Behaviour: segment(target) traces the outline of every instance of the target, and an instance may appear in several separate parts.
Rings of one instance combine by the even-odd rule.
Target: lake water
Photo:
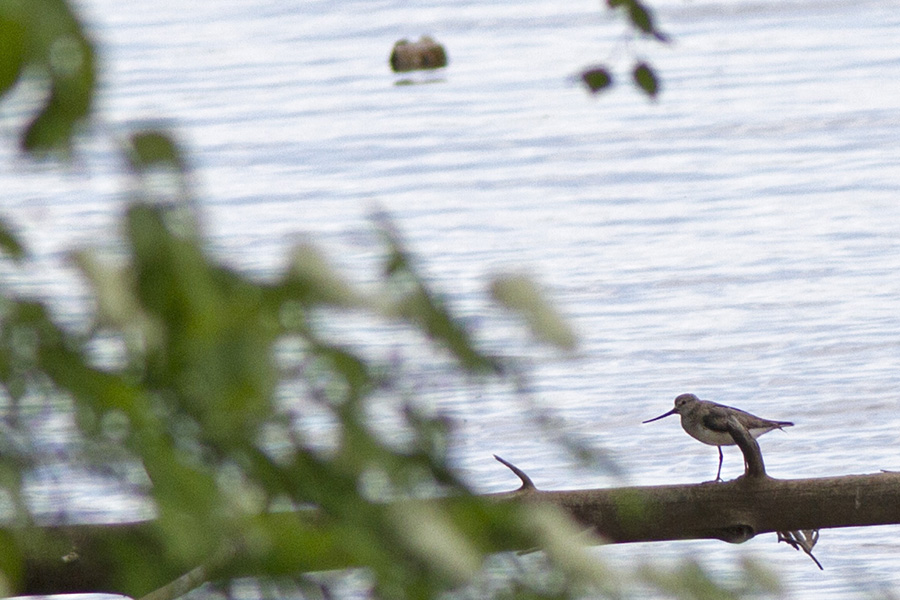
[[[109,0],[83,0],[83,12],[101,46],[106,68],[99,114],[100,141],[91,141],[72,169],[35,166],[13,155],[17,106],[0,106],[2,215],[22,231],[36,255],[31,290],[51,298],[63,318],[78,318],[82,291],[62,266],[66,249],[87,245],[111,246],[123,206],[122,181],[110,140],[138,121],[163,119],[190,151],[209,235],[223,260],[255,274],[271,274],[281,267],[292,244],[311,237],[354,281],[371,281],[380,256],[370,214],[381,207],[390,213],[430,279],[475,326],[488,348],[522,347],[521,338],[491,304],[486,289],[495,272],[528,271],[541,281],[581,336],[580,352],[570,360],[528,347],[533,397],[559,417],[565,433],[612,454],[629,483],[647,485],[706,481],[716,469],[717,451],[684,435],[675,418],[641,426],[640,422],[668,410],[675,395],[688,391],[774,419],[794,420],[797,427],[761,439],[769,474],[783,478],[829,476],[900,468],[896,447],[900,417],[900,16],[895,3],[878,1],[670,0],[656,4],[659,26],[675,40],[670,46],[625,39],[623,24],[596,1],[527,0],[483,2],[326,1],[160,2],[127,5]],[[767,535],[735,548],[719,542],[660,543],[604,548],[598,553],[620,564],[695,556],[722,578],[730,576],[742,556],[753,556],[780,575],[791,598],[852,598],[900,592],[900,547],[893,527],[823,531],[816,554],[827,570]],[[573,466],[507,389],[477,396],[437,376],[425,395],[460,421],[454,457],[467,479],[484,492],[511,489],[517,481],[490,457],[498,453],[528,471],[540,488],[559,489],[621,485],[623,479]],[[451,65],[441,73],[417,77],[419,85],[398,85],[386,62],[394,40],[430,34],[446,45]],[[597,62],[611,63],[621,84],[607,94],[591,98],[574,80],[579,70]],[[634,57],[650,59],[664,81],[658,102],[649,102],[626,82]],[[739,451],[726,449],[725,477],[741,472]],[[366,343],[398,346],[373,329],[362,334]]]

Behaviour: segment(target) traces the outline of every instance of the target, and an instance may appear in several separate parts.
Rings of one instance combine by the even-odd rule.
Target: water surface
[[[900,468],[896,452],[900,379],[900,189],[897,141],[900,137],[900,17],[892,5],[879,2],[670,2],[658,4],[658,23],[675,38],[671,46],[623,42],[624,27],[597,3],[538,0],[481,3],[329,2],[157,3],[124,7],[108,0],[83,1],[107,64],[98,127],[104,135],[124,133],[134,121],[163,118],[191,151],[209,234],[222,260],[263,277],[280,269],[292,244],[311,237],[357,282],[372,281],[380,254],[370,215],[378,207],[390,212],[430,279],[474,325],[487,348],[522,347],[521,336],[488,301],[487,279],[492,273],[524,269],[540,279],[582,336],[580,354],[565,362],[549,351],[523,348],[535,369],[530,384],[535,397],[559,416],[567,433],[612,453],[632,484],[704,482],[715,473],[717,451],[688,438],[673,419],[642,426],[639,422],[668,410],[676,394],[688,392],[798,425],[760,440],[770,474],[782,478],[828,476]],[[37,255],[31,290],[52,297],[62,316],[78,317],[80,290],[62,268],[65,250],[84,244],[114,245],[124,195],[111,143],[90,142],[79,165],[63,172],[30,165],[10,155],[15,107],[4,107],[6,142],[1,149],[2,215],[22,229]],[[725,577],[747,552],[778,571],[793,598],[846,598],[899,584],[895,527],[824,531],[816,554],[828,570],[819,572],[808,558],[765,535],[737,548],[714,542],[631,545],[601,551],[617,562],[696,556]],[[454,459],[470,481],[484,491],[510,489],[516,480],[490,457],[498,453],[527,470],[541,488],[560,489],[622,484],[606,473],[581,470],[552,444],[503,385],[478,396],[450,378],[433,377],[425,388],[427,399],[460,420]],[[451,66],[426,84],[398,86],[386,63],[394,40],[430,33],[447,46]],[[611,62],[623,84],[606,96],[590,98],[572,77],[596,61]],[[659,101],[650,103],[625,82],[634,58],[650,59],[664,78]],[[415,342],[382,337],[378,324],[357,333],[360,344],[385,353]],[[740,454],[726,449],[725,477],[740,474]]]

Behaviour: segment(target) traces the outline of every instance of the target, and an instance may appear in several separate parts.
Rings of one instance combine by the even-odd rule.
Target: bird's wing
[[[701,418],[703,425],[707,428],[713,431],[723,433],[727,433],[728,431],[727,425],[728,413],[727,409],[722,406],[716,405],[711,407],[709,411]]]

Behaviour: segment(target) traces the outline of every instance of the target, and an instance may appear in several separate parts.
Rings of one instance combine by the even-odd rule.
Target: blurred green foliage
[[[72,399],[85,441],[121,447],[147,471],[159,530],[170,553],[164,562],[135,548],[124,554],[115,579],[118,590],[144,592],[176,563],[186,570],[226,547],[239,548],[242,563],[252,562],[259,573],[285,574],[285,568],[299,564],[315,565],[324,546],[339,546],[347,564],[369,567],[379,596],[427,598],[470,580],[479,570],[484,551],[497,547],[496,538],[528,547],[542,544],[526,509],[503,506],[472,495],[447,464],[449,421],[408,400],[403,411],[407,442],[400,447],[371,428],[366,404],[374,393],[396,386],[395,374],[324,338],[313,314],[322,306],[344,311],[368,311],[373,317],[411,326],[454,359],[459,370],[502,378],[501,359],[483,354],[440,297],[430,290],[387,221],[380,224],[386,246],[381,293],[365,294],[352,288],[311,247],[300,247],[288,269],[272,282],[257,282],[215,262],[207,253],[188,197],[155,203],[148,192],[128,208],[124,222],[126,259],[113,264],[86,250],[73,257],[96,298],[97,311],[88,334],[76,335],[56,325],[43,304],[7,298],[3,316],[0,380],[14,400],[49,382],[55,394]],[[289,379],[301,380],[313,401],[340,425],[335,447],[324,452],[292,426],[292,405],[277,399],[277,387]],[[139,189],[151,189],[150,174],[161,166],[180,178],[186,176],[176,144],[163,133],[143,131],[132,136],[130,160]],[[92,365],[88,345],[100,334],[119,338],[127,350],[118,368]],[[256,519],[274,504],[317,507],[315,524],[299,519],[284,529]],[[455,508],[383,502],[420,496],[423,489],[460,498]],[[279,365],[279,347],[300,348],[300,370]],[[536,289],[520,282],[519,297]],[[7,232],[11,250],[23,247]],[[379,481],[380,494],[370,492],[370,481]],[[218,575],[228,577],[228,565],[220,565]]]
[[[120,546],[103,574],[116,590],[136,595],[147,593],[170,574],[206,564],[211,578],[224,580],[249,573],[291,580],[306,591],[328,587],[321,579],[306,580],[302,572],[354,565],[364,568],[372,596],[395,598],[436,598],[451,590],[459,597],[537,598],[622,597],[627,578],[609,570],[572,540],[580,534],[565,517],[546,507],[503,504],[473,495],[447,462],[451,421],[411,398],[402,398],[402,421],[394,438],[372,427],[368,411],[374,396],[395,393],[404,372],[329,340],[322,323],[361,313],[397,329],[413,330],[452,360],[453,369],[479,382],[522,376],[509,359],[486,354],[422,275],[387,218],[376,220],[385,248],[378,289],[364,292],[349,284],[314,246],[299,245],[283,274],[260,282],[215,261],[208,251],[189,184],[189,165],[177,142],[163,130],[149,129],[132,133],[122,150],[136,190],[123,219],[123,257],[114,261],[87,250],[73,255],[73,264],[88,284],[95,308],[87,327],[71,330],[56,323],[46,304],[0,288],[0,381],[11,414],[32,395],[53,398],[55,410],[72,411],[84,444],[97,457],[139,465],[150,479],[144,490],[157,514],[150,526],[165,551],[152,555],[138,541]],[[25,78],[44,82],[48,92],[22,138],[22,147],[32,155],[67,154],[90,113],[96,76],[93,46],[68,5],[61,0],[0,1],[0,96]],[[14,592],[25,578],[25,559],[37,547],[58,557],[72,550],[43,535],[20,491],[29,463],[25,452],[0,452],[0,488],[14,528],[0,530],[0,572],[5,594]],[[576,345],[575,335],[529,278],[517,275],[495,279],[490,290],[499,304],[519,314],[537,337],[570,352]],[[710,587],[729,593],[691,565],[685,578],[649,568],[643,580],[682,597],[694,579],[698,597],[708,597]],[[334,422],[334,442],[325,447],[296,423],[302,406],[311,406]],[[0,252],[13,261],[28,262],[27,243],[0,222]],[[113,340],[122,351],[113,361],[96,361],[91,348]],[[536,557],[488,556],[497,548],[544,548]],[[631,19],[644,31],[656,31],[648,17],[629,2]],[[454,503],[415,503],[422,495],[455,497]]]
[[[23,78],[44,91],[40,106],[21,136],[21,145],[27,152],[37,155],[69,153],[75,132],[85,124],[92,106],[96,82],[96,64],[94,47],[69,4],[63,0],[1,0],[0,5],[0,96]]]

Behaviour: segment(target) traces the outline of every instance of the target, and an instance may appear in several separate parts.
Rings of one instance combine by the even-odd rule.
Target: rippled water
[[[896,451],[900,378],[900,45],[900,14],[890,2],[668,1],[659,5],[658,23],[675,38],[671,47],[622,43],[623,26],[596,2],[327,2],[157,3],[124,7],[108,0],[84,0],[84,10],[107,57],[102,129],[115,134],[137,119],[167,119],[193,154],[210,235],[224,260],[261,274],[276,270],[300,235],[313,235],[357,281],[370,280],[379,255],[369,214],[377,206],[389,210],[434,283],[474,322],[488,347],[505,348],[517,334],[492,322],[485,278],[502,270],[528,270],[541,279],[582,336],[580,355],[566,362],[538,353],[531,387],[541,402],[556,411],[569,434],[611,452],[633,484],[699,482],[713,477],[717,452],[686,437],[675,419],[640,426],[640,421],[668,410],[675,395],[686,391],[798,425],[760,440],[773,477],[810,477],[900,469]],[[3,215],[22,229],[40,258],[33,274],[42,293],[55,295],[62,314],[80,311],[71,278],[60,270],[63,250],[77,244],[112,244],[123,200],[113,152],[105,142],[91,143],[80,166],[62,174],[9,156],[16,108],[4,107],[6,140],[0,149]],[[614,561],[630,562],[692,555],[724,575],[748,552],[780,573],[792,598],[845,598],[900,584],[896,527],[824,531],[816,554],[828,569],[820,573],[807,558],[766,535],[737,548],[714,542],[633,545],[601,550]],[[456,460],[475,486],[490,492],[515,486],[514,478],[490,457],[499,453],[528,471],[540,487],[558,489],[621,484],[609,475],[575,469],[502,389],[476,397],[450,383],[435,385],[431,397],[460,420]],[[659,101],[651,104],[625,84],[606,96],[591,99],[572,79],[579,69],[599,60],[612,62],[624,82],[634,54],[651,59],[665,80]],[[451,65],[426,84],[398,86],[386,63],[394,40],[429,33],[447,45]],[[725,476],[740,474],[740,454],[726,449]]]

